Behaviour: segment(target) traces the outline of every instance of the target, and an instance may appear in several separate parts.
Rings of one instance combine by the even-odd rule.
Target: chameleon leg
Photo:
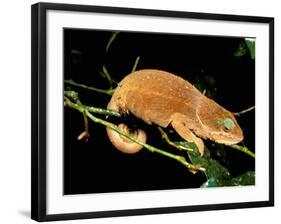
[[[177,115],[173,115],[171,123],[172,126],[179,135],[185,140],[189,142],[193,142],[195,143],[197,147],[200,153],[202,157],[204,153],[204,145],[203,141],[199,138],[190,130],[186,120],[185,118],[184,120],[185,116],[179,115],[175,114]]]

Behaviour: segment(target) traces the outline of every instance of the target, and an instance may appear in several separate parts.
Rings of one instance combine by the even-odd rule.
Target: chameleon
[[[207,139],[217,143],[229,145],[238,143],[243,140],[243,133],[236,120],[233,113],[221,106],[213,100],[204,95],[190,83],[182,78],[169,72],[153,69],[143,69],[131,73],[124,77],[118,85],[107,106],[107,109],[119,112],[125,114],[131,113],[148,124],[155,124],[166,129],[170,124],[180,137],[189,142],[195,143],[202,157],[204,153],[204,143],[202,139]],[[142,149],[142,146],[121,135],[109,128],[106,128],[107,134],[112,144],[119,150],[124,153],[136,153]],[[140,129],[134,130],[130,129],[126,124],[121,123],[116,126],[122,130],[132,135],[140,141],[145,143],[147,139],[145,131]]]

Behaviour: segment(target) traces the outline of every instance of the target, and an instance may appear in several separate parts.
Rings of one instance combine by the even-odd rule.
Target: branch
[[[159,130],[161,134],[163,139],[170,145],[181,150],[185,150],[191,152],[193,152],[193,150],[192,148],[188,148],[182,145],[176,143],[170,140],[166,132],[160,127],[158,127],[158,131]],[[231,145],[226,145],[229,147],[240,151],[254,158],[255,158],[255,154],[246,147],[244,146],[242,146],[235,144]]]
[[[194,149],[185,147],[182,145],[177,144],[170,140],[167,134],[162,128],[158,126],[158,129],[161,134],[163,139],[170,145],[176,148],[181,150],[185,150],[188,151],[193,152],[193,150]]]
[[[93,91],[109,95],[111,95],[109,96],[113,95],[114,91],[114,89],[110,89],[106,90],[93,87],[88,86],[83,84],[78,83],[72,80],[64,80],[64,82],[70,85],[82,88]]]
[[[190,170],[196,171],[200,170],[201,171],[205,171],[205,169],[201,167],[197,166],[187,162],[185,158],[182,156],[175,155],[166,151],[159,149],[155,147],[142,142],[135,138],[125,132],[124,132],[117,128],[117,126],[111,123],[104,120],[98,118],[94,116],[90,113],[86,111],[87,116],[93,121],[97,123],[99,123],[109,128],[126,137],[130,140],[142,146],[147,149],[151,152],[155,152],[157,153],[176,160],[185,166]]]
[[[251,107],[246,109],[239,112],[232,113],[236,116],[240,116],[240,115],[251,111],[255,109],[255,106],[253,106]]]
[[[71,98],[76,104],[81,106],[87,110],[88,111],[92,113],[100,114],[109,115],[117,117],[121,117],[121,114],[115,111],[101,108],[83,105],[82,104],[79,99],[78,97],[78,93],[74,91],[64,91],[64,94],[65,106],[69,105],[72,103],[67,97]],[[185,147],[182,145],[177,144],[170,140],[167,134],[161,127],[158,127],[158,129],[161,134],[163,139],[170,145],[181,150],[192,151],[193,151],[193,149]],[[234,144],[235,145],[227,145],[230,147],[234,149],[236,149],[254,158],[255,158],[255,154],[246,147]]]
[[[255,158],[255,153],[254,153],[247,148],[247,147],[234,144],[235,145],[227,145],[230,147],[237,150],[242,152],[254,158]]]
[[[68,99],[66,97],[65,102],[65,106],[67,106],[87,115],[88,118],[94,122],[97,123],[101,124],[109,128],[126,137],[132,141],[143,146],[143,147],[147,149],[151,152],[154,152],[165,156],[173,159],[179,162],[187,168],[192,172],[201,171],[205,171],[205,168],[195,165],[192,164],[186,161],[186,160],[183,156],[175,155],[166,151],[159,149],[155,147],[142,142],[128,134],[128,133],[124,132],[117,127],[116,125],[102,119],[98,118],[92,114],[87,110],[87,106],[77,104],[72,102]]]
[[[83,105],[88,111],[93,113],[100,114],[109,115],[117,117],[121,117],[121,114],[115,111],[96,107]],[[64,95],[65,104],[71,102],[67,97],[71,98],[73,101],[79,105],[82,105],[78,97],[78,96],[77,92],[73,91],[64,91]]]

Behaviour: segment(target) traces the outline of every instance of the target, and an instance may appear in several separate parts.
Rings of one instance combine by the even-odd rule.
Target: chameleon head
[[[244,137],[243,138],[243,133],[233,114],[222,107],[215,102],[215,106],[210,107],[206,103],[198,112],[198,117],[206,134],[207,138],[215,142],[222,144],[229,145],[238,143],[242,141]]]

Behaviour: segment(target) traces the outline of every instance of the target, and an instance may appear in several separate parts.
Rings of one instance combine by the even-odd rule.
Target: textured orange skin
[[[243,133],[232,113],[223,108],[214,101],[206,97],[191,84],[187,81],[175,75],[164,71],[149,69],[145,69],[134,72],[128,75],[120,82],[113,95],[108,105],[108,109],[114,110],[120,112],[127,113],[131,113],[145,122],[149,124],[153,123],[165,128],[170,124],[181,137],[190,142],[194,142],[197,146],[202,156],[204,152],[204,145],[202,139],[209,139],[216,142],[226,144],[234,144],[243,140]],[[233,129],[227,131],[217,122],[226,118],[230,118],[235,125]],[[112,141],[110,132],[113,132],[107,129],[109,137]],[[124,144],[121,148],[114,143],[117,148],[122,151]],[[135,143],[137,147],[142,148]]]

